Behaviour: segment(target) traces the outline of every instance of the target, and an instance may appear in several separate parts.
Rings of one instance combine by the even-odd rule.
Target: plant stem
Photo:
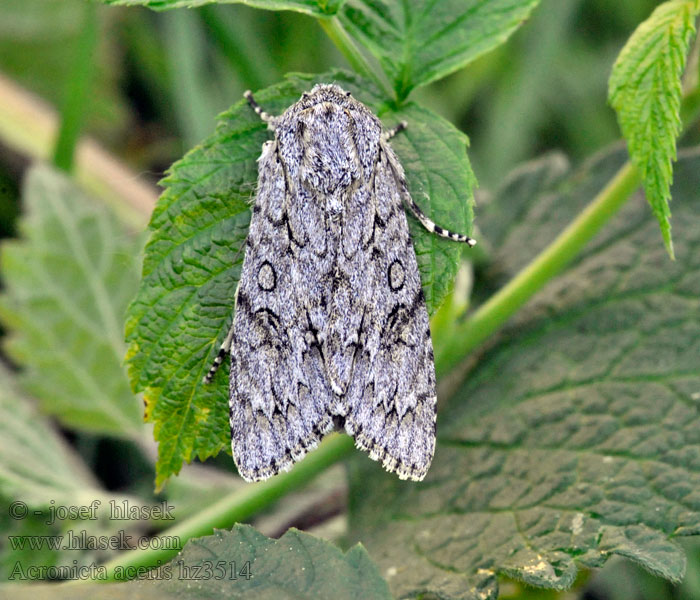
[[[343,27],[336,16],[327,18],[319,18],[318,20],[321,26],[329,37],[340,51],[354,70],[364,77],[372,80],[380,89],[387,99],[395,98],[393,92],[387,87],[385,83],[377,74],[356,46],[351,38]]]
[[[624,203],[642,182],[636,167],[627,162],[609,183],[563,232],[529,264],[467,319],[456,327],[452,336],[446,341],[436,359],[436,370],[439,375],[445,373],[461,361],[466,354],[475,348],[496,331],[531,297],[566,266]]]
[[[325,440],[316,451],[312,452],[301,461],[295,464],[294,468],[288,472],[280,474],[268,480],[249,485],[226,496],[191,517],[164,531],[155,538],[164,541],[175,537],[185,541],[195,537],[211,534],[214,528],[230,527],[235,523],[243,521],[271,504],[289,492],[302,486],[333,464],[349,455],[354,448],[353,439],[345,435],[333,435]],[[120,573],[124,573],[124,569],[143,567],[153,567],[163,563],[178,552],[180,548],[170,549],[133,550],[120,554],[104,565],[108,573],[108,579],[113,581],[120,578]]]
[[[94,59],[98,38],[97,4],[93,2],[84,2],[84,18],[74,57],[68,78],[65,93],[65,98],[61,113],[61,124],[54,150],[53,161],[56,167],[68,172],[72,170],[76,145],[88,106],[88,99],[93,73]]]

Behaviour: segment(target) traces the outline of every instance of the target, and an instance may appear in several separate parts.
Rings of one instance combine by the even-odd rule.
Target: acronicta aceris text
[[[434,357],[424,296],[403,204],[429,231],[458,242],[475,243],[471,238],[440,228],[419,209],[409,194],[404,171],[388,142],[405,124],[383,133],[381,122],[367,107],[336,85],[317,85],[278,117],[266,114],[247,91],[246,99],[274,133],[274,139],[264,143],[258,162],[259,177],[231,327],[205,381],[210,382],[226,354],[230,354],[230,420],[233,456],[241,476],[248,481],[262,480],[291,467],[333,429],[341,429],[354,437],[356,445],[403,479],[423,480],[432,460],[435,444],[436,400]]]

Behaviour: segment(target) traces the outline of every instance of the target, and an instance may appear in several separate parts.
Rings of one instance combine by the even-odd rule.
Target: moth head
[[[316,84],[310,92],[305,92],[302,96],[300,100],[304,107],[309,107],[322,102],[330,102],[342,105],[346,105],[350,99],[351,93],[344,90],[339,86],[334,84]]]

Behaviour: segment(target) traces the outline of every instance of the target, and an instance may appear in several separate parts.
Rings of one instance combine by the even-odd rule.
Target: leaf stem
[[[84,18],[80,34],[77,42],[75,56],[68,76],[64,102],[62,107],[60,128],[54,149],[53,162],[55,166],[69,173],[73,169],[74,155],[81,128],[89,105],[88,100],[93,73],[94,59],[98,38],[97,3],[87,1],[84,5]]]
[[[364,56],[357,47],[336,16],[325,18],[319,18],[318,21],[325,32],[343,55],[354,70],[364,77],[372,80],[379,88],[387,99],[393,99],[394,95],[389,89],[385,83],[370,65]]]
[[[244,521],[291,491],[304,485],[333,464],[349,455],[354,448],[353,439],[345,435],[333,435],[325,440],[318,449],[310,453],[291,470],[264,481],[249,485],[226,496],[189,518],[164,531],[155,538],[151,548],[143,550],[132,550],[118,555],[104,565],[107,570],[107,580],[113,581],[124,578],[124,573],[131,571],[132,578],[137,568],[149,568],[163,563],[176,554],[181,548],[168,549],[158,548],[160,540],[162,546],[168,546],[176,538],[183,541],[212,533],[214,528],[229,528],[235,523]]]
[[[465,355],[476,347],[497,330],[530,298],[569,263],[622,205],[642,182],[636,167],[627,162],[609,183],[563,232],[529,264],[467,319],[455,328],[452,336],[446,341],[436,359],[437,374],[444,374],[462,360]]]

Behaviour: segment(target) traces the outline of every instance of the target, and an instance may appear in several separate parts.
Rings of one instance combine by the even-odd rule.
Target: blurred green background
[[[271,85],[289,71],[320,72],[332,66],[344,66],[344,60],[313,18],[290,12],[268,12],[237,5],[213,5],[194,10],[177,10],[159,13],[140,8],[98,7],[99,39],[93,58],[90,101],[84,115],[86,129],[141,173],[145,171],[155,178],[186,150],[212,132],[216,115],[241,97],[242,91]],[[634,28],[651,12],[658,2],[643,0],[619,3],[602,0],[543,0],[529,22],[507,43],[464,70],[418,92],[415,97],[459,126],[472,140],[470,155],[482,187],[496,185],[515,164],[549,149],[561,149],[576,161],[619,137],[613,111],[606,103],[606,85],[612,62]],[[87,12],[83,0],[4,0],[0,5],[0,66],[4,72],[58,107],[65,98],[82,26]]]
[[[272,85],[290,71],[319,72],[346,63],[314,19],[299,14],[266,12],[232,4],[158,13],[140,8],[121,8],[90,5],[81,0],[1,0],[0,5],[0,74],[31,91],[60,111],[82,77],[88,87],[88,102],[79,108],[82,129],[145,180],[155,184],[170,164],[214,130],[216,115],[241,98],[243,91]],[[607,79],[615,57],[633,30],[659,3],[652,0],[543,0],[531,19],[505,44],[454,75],[415,92],[415,98],[456,124],[472,140],[469,153],[483,195],[498,185],[517,164],[553,150],[563,151],[575,164],[620,138],[613,110],[606,103]],[[612,560],[601,572],[586,575],[573,591],[557,594],[506,583],[501,590],[503,598],[580,598],[588,600],[681,599],[700,598],[700,543],[687,541],[689,564],[684,584],[674,587],[621,560]],[[63,432],[71,446],[75,447],[107,489],[151,496],[152,470],[135,444],[87,434]],[[15,153],[13,145],[0,136],[0,237],[13,236],[20,207],[18,195],[27,157]],[[98,23],[96,42],[84,39],[85,24],[92,20]],[[228,471],[233,470],[229,456],[211,462]],[[0,84],[0,120],[7,109],[5,92]],[[17,123],[18,130],[31,137],[30,124]],[[90,50],[86,61],[78,58],[87,43]]]

